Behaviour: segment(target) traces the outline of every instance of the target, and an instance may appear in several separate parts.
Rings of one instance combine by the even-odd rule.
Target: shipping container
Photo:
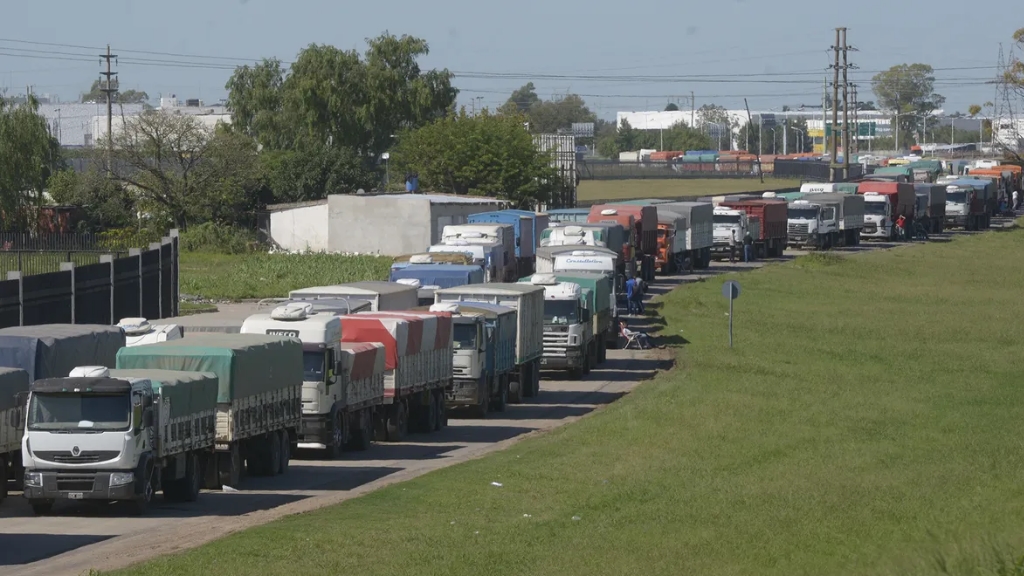
[[[782,256],[786,247],[788,239],[788,205],[786,201],[775,199],[753,199],[751,200],[727,201],[719,204],[723,207],[735,210],[743,210],[749,218],[758,220],[759,224],[758,233],[754,241],[754,249],[758,258]]]
[[[714,243],[713,204],[705,202],[672,202],[659,205],[663,209],[676,213],[686,220],[687,225],[685,242],[694,268],[701,269],[707,268],[710,264],[711,258],[711,249]]]
[[[119,350],[126,345],[126,338],[122,329],[116,326],[77,324],[45,324],[30,326],[15,326],[0,329],[0,366],[25,370],[33,381],[38,379],[67,377],[74,368],[87,365],[113,368]]]

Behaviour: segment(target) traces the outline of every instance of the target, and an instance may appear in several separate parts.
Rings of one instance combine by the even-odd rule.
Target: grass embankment
[[[235,300],[253,298],[285,297],[290,290],[313,286],[368,280],[387,280],[392,258],[365,256],[348,256],[332,254],[272,254],[258,253],[239,255],[231,255],[183,252],[180,261],[180,293],[216,300]]]
[[[594,416],[483,459],[448,468],[318,512],[288,518],[117,574],[141,576],[203,574],[223,576],[262,574],[578,574],[711,575],[976,574],[965,570],[940,571],[938,558],[996,566],[986,542],[1021,544],[1024,491],[1020,425],[1024,415],[1022,303],[1018,287],[1024,284],[1024,268],[1009,258],[1024,251],[1024,229],[859,256],[814,255],[738,277],[744,290],[736,305],[734,350],[727,349],[727,304],[720,292],[722,277],[675,291],[663,300],[668,341],[686,336],[677,367]]]
[[[720,195],[792,188],[800,188],[800,180],[766,177],[763,184],[756,178],[714,179],[657,179],[609,180],[584,180],[578,185],[577,200],[583,202],[592,202],[596,200],[622,200],[634,198],[667,198],[689,196]]]

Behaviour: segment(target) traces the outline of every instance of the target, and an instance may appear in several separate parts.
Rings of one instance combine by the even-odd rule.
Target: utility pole
[[[855,153],[859,153],[859,115],[858,117],[859,103],[857,93],[857,84],[851,84],[853,105],[853,114],[854,134],[853,149]]]
[[[834,54],[832,96],[832,138],[830,156],[830,182],[838,182],[840,179],[839,173],[840,167],[838,161],[839,137],[837,132],[838,128],[838,104],[839,96],[841,37],[841,28],[835,28],[836,33],[835,42],[832,48]]]
[[[691,123],[694,125],[696,124],[695,109],[695,98],[694,93],[695,92],[691,91]]]
[[[106,61],[106,71],[99,73],[106,78],[101,83],[100,91],[106,95],[107,113],[107,170],[110,171],[112,167],[112,128],[113,106],[114,96],[118,90],[118,83],[115,77],[118,72],[112,72],[111,67],[111,62],[116,61],[117,55],[111,53],[110,46],[108,43],[105,55],[101,53],[100,58]]]
[[[846,27],[840,29],[841,33],[842,65],[842,80],[843,84],[842,88],[843,106],[843,180],[849,180],[850,176],[850,157],[849,110],[849,85],[847,73],[849,65],[847,59],[848,49],[846,35]]]

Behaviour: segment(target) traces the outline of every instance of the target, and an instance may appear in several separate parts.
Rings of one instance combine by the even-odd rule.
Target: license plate
[[[67,494],[68,499],[79,500],[83,499],[84,498],[84,494],[80,492],[72,492]]]

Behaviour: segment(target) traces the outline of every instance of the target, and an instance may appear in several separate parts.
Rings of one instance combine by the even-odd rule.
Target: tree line
[[[457,89],[452,85],[453,74],[446,69],[422,69],[419,61],[430,52],[424,39],[386,34],[368,40],[365,52],[313,44],[301,50],[290,67],[273,58],[237,68],[226,83],[233,122],[210,128],[197,117],[148,111],[125,119],[111,140],[70,158],[59,146],[32,100],[21,106],[0,99],[0,207],[6,228],[24,227],[31,218],[25,208],[50,203],[84,207],[83,229],[146,228],[163,231],[170,225],[185,229],[199,225],[253,227],[257,212],[270,204],[317,200],[334,193],[405,189],[407,175],[417,175],[420,190],[461,194],[494,195],[524,207],[550,199],[562,185],[547,156],[534,145],[532,134],[557,132],[579,122],[594,122],[596,135],[587,143],[604,157],[617,158],[620,152],[648,148],[663,150],[729,149],[732,131],[739,130],[739,148],[780,154],[784,138],[791,153],[811,149],[805,123],[799,120],[771,130],[734,122],[722,107],[708,103],[697,110],[695,127],[680,123],[664,130],[645,130],[600,119],[577,94],[542,99],[531,82],[514,91],[499,109],[471,113],[456,106]],[[942,106],[943,98],[934,92],[933,70],[925,64],[896,66],[872,79],[879,108],[898,110],[901,133],[914,134],[919,117]],[[149,97],[143,91],[122,95],[120,101],[145,102]],[[1024,72],[1012,67],[1007,77],[1020,89]],[[941,127],[929,126],[929,142],[941,137]],[[88,168],[71,171],[70,160]],[[96,85],[82,99],[95,97]],[[948,135],[957,141],[965,135],[952,132]]]

